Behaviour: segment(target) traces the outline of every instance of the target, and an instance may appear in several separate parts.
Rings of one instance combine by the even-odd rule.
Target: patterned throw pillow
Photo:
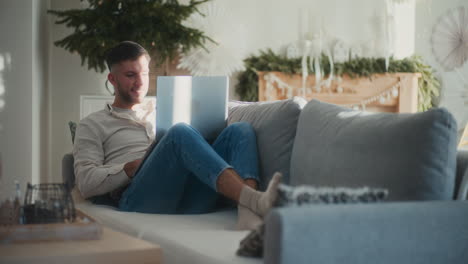
[[[298,206],[314,204],[336,204],[359,203],[379,202],[385,199],[388,195],[388,191],[385,189],[364,187],[360,188],[352,188],[340,187],[336,188],[326,187],[300,186],[294,187],[282,184],[279,187],[278,197],[276,202],[276,206],[279,207]]]
[[[346,188],[342,187],[338,188],[303,186],[294,187],[282,184],[279,187],[278,198],[275,207],[290,207],[294,206],[298,207],[316,204],[335,204],[379,202],[386,199],[388,195],[388,191],[385,189],[364,187],[360,188]],[[241,242],[237,254],[241,256],[258,257],[262,257],[263,253],[264,224],[260,224],[256,229],[251,231]]]

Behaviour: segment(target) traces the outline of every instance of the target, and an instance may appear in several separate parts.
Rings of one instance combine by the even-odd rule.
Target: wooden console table
[[[296,96],[301,96],[308,100],[315,99],[322,101],[368,111],[384,112],[413,113],[418,111],[418,80],[422,75],[419,73],[397,73],[375,74],[370,77],[366,77],[352,78],[348,76],[342,76],[340,81],[333,80],[329,86],[325,85],[321,86],[319,92],[315,86],[315,76],[309,75],[306,81],[305,89],[302,88],[302,75],[298,74],[289,74],[281,72],[258,72],[259,84],[259,101],[267,101],[287,99]]]
[[[72,264],[76,263],[103,264],[107,263],[111,264],[138,263],[151,263],[158,264],[162,263],[162,250],[159,246],[104,227],[102,239],[96,240],[58,241],[47,242],[43,241],[37,242],[0,244],[0,263],[31,263],[40,264],[63,263]]]

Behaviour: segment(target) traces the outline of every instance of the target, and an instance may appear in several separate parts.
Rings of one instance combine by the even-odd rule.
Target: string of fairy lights
[[[265,95],[267,101],[275,100],[273,91],[279,87],[281,95],[287,98],[293,97],[294,91],[298,91],[297,95],[305,97],[308,93],[311,94],[314,88],[304,87],[297,87],[293,86],[282,80],[274,73],[271,72],[264,75],[264,79],[266,82],[266,88]],[[367,106],[376,102],[383,104],[393,99],[398,97],[401,84],[401,80],[396,83],[388,88],[382,91],[377,94],[361,100],[355,103],[343,105],[343,106],[357,110],[366,110]],[[335,92],[336,94],[340,94],[344,93],[343,87],[338,86]]]

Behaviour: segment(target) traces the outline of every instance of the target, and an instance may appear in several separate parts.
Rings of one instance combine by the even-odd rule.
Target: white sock
[[[240,230],[253,230],[259,225],[263,222],[260,216],[256,214],[248,208],[242,205],[238,204],[238,214],[237,229]]]
[[[276,200],[278,191],[278,186],[281,180],[282,174],[278,172],[276,172],[270,181],[266,191],[264,192],[257,191],[246,184],[242,189],[239,200],[239,204],[244,206],[251,210],[255,213],[262,217],[266,215],[273,205]]]

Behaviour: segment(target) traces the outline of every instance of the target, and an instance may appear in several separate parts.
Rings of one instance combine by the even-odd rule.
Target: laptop
[[[228,111],[229,81],[228,76],[158,76],[157,81],[156,122],[156,139],[148,149],[143,159],[143,163],[156,145],[172,126],[182,122],[190,125],[199,131],[204,138],[211,144],[226,126]]]
[[[214,141],[217,136],[225,127],[228,114],[228,99],[229,81],[227,76],[202,77],[182,76],[161,76],[157,78],[157,100],[156,123],[156,138],[161,139],[170,128],[174,125],[182,122],[190,125],[199,131],[207,141]]]

